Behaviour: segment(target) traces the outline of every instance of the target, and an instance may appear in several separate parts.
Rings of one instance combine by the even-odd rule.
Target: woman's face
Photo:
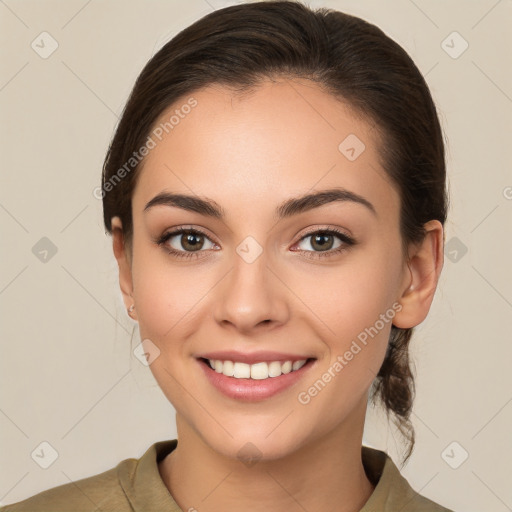
[[[168,109],[155,126],[179,112],[145,160],[132,200],[134,234],[131,272],[132,294],[141,336],[150,355],[150,368],[164,393],[176,409],[179,427],[195,434],[215,451],[234,458],[247,443],[266,459],[279,458],[330,434],[361,436],[369,388],[383,361],[394,315],[400,310],[399,300],[411,277],[403,257],[399,224],[399,195],[380,165],[377,133],[370,124],[354,116],[348,107],[309,81],[284,81],[265,81],[253,93],[238,97],[222,86],[207,87],[192,95],[197,103],[193,108],[182,108],[190,97]],[[289,361],[308,361],[300,370],[290,371]],[[297,200],[327,190],[335,192],[315,199]],[[180,228],[200,231],[189,233],[164,236]],[[177,194],[189,197],[178,202],[164,194]],[[206,360],[230,361],[211,368]]]

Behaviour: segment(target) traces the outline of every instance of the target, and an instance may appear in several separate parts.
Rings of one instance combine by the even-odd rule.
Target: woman
[[[178,439],[154,443],[140,459],[128,459],[103,474],[51,489],[2,510],[271,511],[448,511],[413,491],[386,453],[361,445],[368,400],[381,401],[407,439],[406,460],[415,444],[410,417],[414,391],[407,351],[413,328],[426,319],[443,265],[443,229],[447,207],[443,140],[436,110],[424,79],[405,51],[373,25],[343,13],[326,10],[313,11],[298,3],[275,1],[238,5],[212,12],[176,36],[149,61],[136,82],[106,156],[101,189],[106,230],[112,234],[122,293],[128,314],[138,322],[145,356],[157,383],[176,410]]]

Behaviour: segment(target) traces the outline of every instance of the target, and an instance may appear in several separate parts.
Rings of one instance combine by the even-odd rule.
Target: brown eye
[[[302,237],[298,244],[298,250],[303,253],[306,258],[321,258],[335,256],[349,249],[357,243],[353,238],[343,232],[333,228],[314,231]]]
[[[344,243],[349,243],[348,237],[347,237],[341,233],[334,233],[327,231],[319,231],[309,234],[302,238],[299,247],[302,250],[309,251],[310,246],[314,252],[323,252],[338,248],[340,246]],[[338,244],[335,246],[336,239],[338,240]]]
[[[180,253],[184,254],[188,253],[201,252],[205,249],[212,249],[215,245],[206,235],[195,229],[185,229],[181,228],[163,235],[158,241],[158,244],[166,247],[170,251],[174,253]]]
[[[201,248],[204,243],[204,237],[203,235],[190,232],[181,234],[180,242],[182,246],[185,250],[189,250],[194,251],[201,249]]]
[[[334,243],[334,239],[333,235],[317,234],[312,236],[311,246],[316,249],[323,251],[331,249]]]

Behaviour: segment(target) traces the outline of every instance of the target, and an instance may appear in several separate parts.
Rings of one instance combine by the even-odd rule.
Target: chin
[[[286,429],[283,425],[276,428],[280,420],[271,422],[260,422],[253,420],[250,425],[244,424],[236,427],[225,425],[229,435],[223,429],[215,433],[211,431],[205,432],[198,432],[203,441],[215,452],[227,458],[240,461],[249,467],[259,461],[271,461],[284,458],[296,452],[298,448],[304,444],[306,437],[306,432],[291,432],[289,424]]]

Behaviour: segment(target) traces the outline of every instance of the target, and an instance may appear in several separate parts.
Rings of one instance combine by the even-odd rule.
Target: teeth
[[[224,361],[223,365],[223,369],[222,372],[224,375],[232,377],[234,374],[234,363],[231,361]]]
[[[292,366],[292,370],[294,371],[299,369],[304,365],[306,361],[302,360],[301,361],[297,361],[293,362]]]
[[[268,369],[268,365],[265,361],[260,363],[254,364],[250,366],[250,377],[253,379],[261,380],[262,379],[267,379],[269,376]]]
[[[233,376],[236,378],[250,378],[251,369],[250,365],[244,363],[236,362],[234,364],[234,372]],[[221,361],[221,365],[223,364]]]
[[[278,361],[256,363],[251,365],[239,362],[215,360],[209,359],[210,366],[217,372],[229,377],[259,380],[275,377],[298,370],[304,366],[307,360],[289,361],[282,362]]]
[[[273,377],[280,376],[282,372],[282,366],[280,362],[278,361],[272,361],[268,366],[268,375],[269,377]]]
[[[287,361],[283,363],[282,366],[281,370],[283,374],[287,374],[291,372],[292,370],[292,363],[291,361]]]

